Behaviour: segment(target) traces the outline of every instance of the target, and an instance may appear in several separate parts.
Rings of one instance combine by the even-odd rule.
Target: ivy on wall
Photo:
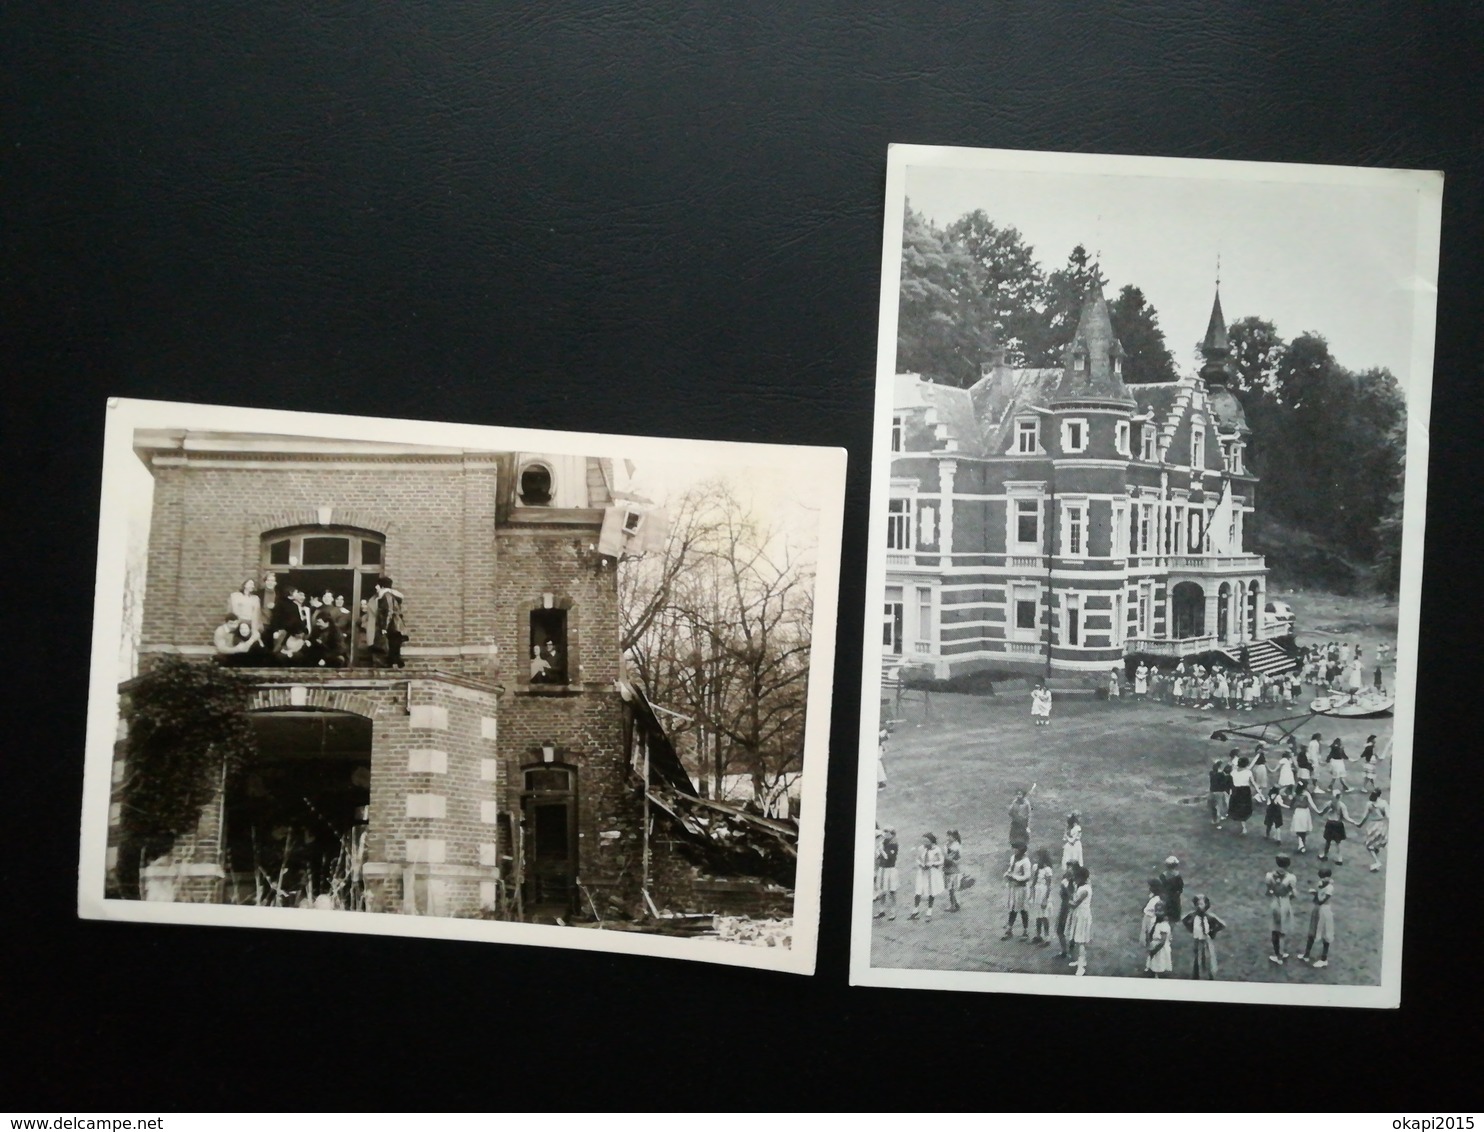
[[[223,780],[256,757],[256,736],[246,714],[256,678],[214,664],[167,658],[141,675],[129,692],[126,713],[128,728],[125,746],[128,774],[123,794],[122,823],[126,846],[120,855],[120,866],[136,863],[140,854],[148,860],[168,850],[176,837],[195,830],[202,807],[214,798]]]

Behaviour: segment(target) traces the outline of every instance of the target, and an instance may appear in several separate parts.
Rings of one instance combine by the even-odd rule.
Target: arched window
[[[363,603],[372,600],[375,582],[385,569],[385,541],[382,534],[354,527],[311,526],[266,532],[262,538],[261,564],[265,574],[264,605],[272,602],[281,619],[280,605],[291,601],[293,592],[301,592],[311,612],[324,602],[327,594],[333,603],[331,620],[339,625],[344,636],[350,666],[368,663],[367,645],[359,628]],[[265,615],[272,626],[275,616],[265,608]],[[266,582],[271,576],[272,590]]]
[[[553,495],[553,476],[550,467],[540,462],[532,462],[522,468],[519,478],[519,499],[521,504],[527,506],[546,506],[551,503]]]

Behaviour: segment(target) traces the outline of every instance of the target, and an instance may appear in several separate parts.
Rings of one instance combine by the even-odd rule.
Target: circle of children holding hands
[[[358,615],[347,608],[344,596],[327,589],[318,597],[307,597],[303,590],[290,584],[280,595],[276,574],[269,572],[260,593],[255,579],[248,578],[239,590],[228,595],[226,619],[214,630],[212,642],[217,663],[238,666],[303,666],[341,668],[351,663],[353,648],[358,662],[378,667],[406,667],[400,652],[406,638],[402,610],[403,595],[386,575],[376,578],[371,597],[361,601]]]
[[[1209,806],[1213,827],[1234,820],[1244,835],[1258,799],[1264,810],[1264,842],[1281,842],[1285,814],[1298,838],[1298,853],[1306,853],[1315,818],[1322,820],[1324,845],[1316,884],[1302,897],[1290,855],[1278,854],[1261,885],[1269,910],[1270,963],[1282,966],[1291,956],[1297,901],[1307,908],[1306,943],[1300,959],[1316,968],[1328,967],[1330,946],[1336,938],[1334,866],[1342,865],[1347,824],[1363,830],[1372,871],[1379,871],[1390,825],[1387,806],[1375,784],[1375,735],[1369,737],[1362,759],[1367,806],[1355,819],[1344,804],[1348,770],[1342,742],[1336,738],[1325,757],[1332,793],[1313,785],[1313,770],[1322,736],[1315,734],[1307,748],[1285,748],[1270,767],[1263,743],[1251,759],[1233,749],[1230,761],[1218,760],[1211,772]],[[1030,851],[1036,784],[1017,792],[1008,807],[1010,856],[1003,873],[1005,921],[1001,940],[1047,949],[1055,938],[1058,956],[1079,976],[1087,972],[1093,932],[1092,876],[1084,861],[1083,829],[1079,812],[1067,813],[1061,837],[1059,874],[1048,847]],[[1215,980],[1219,971],[1217,937],[1228,928],[1206,893],[1195,894],[1187,909],[1180,860],[1171,854],[1159,875],[1150,880],[1140,928],[1144,973],[1151,978],[1170,977],[1183,969],[1194,980]],[[924,832],[915,851],[911,919],[931,922],[937,902],[946,896],[948,912],[958,913],[964,882],[962,840],[957,830],[949,830],[941,843],[934,832]],[[876,832],[876,918],[896,919],[899,845],[895,828],[886,825]],[[1190,953],[1176,968],[1176,936],[1191,940]],[[1327,796],[1323,804],[1316,803],[1315,794]]]

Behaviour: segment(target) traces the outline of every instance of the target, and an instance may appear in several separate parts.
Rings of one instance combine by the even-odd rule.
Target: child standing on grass
[[[1014,844],[1011,862],[1003,876],[1006,882],[1007,923],[1001,940],[1010,940],[1014,935],[1013,929],[1018,915],[1021,924],[1021,941],[1029,941],[1027,901],[1028,890],[1033,874],[1033,867],[1026,855],[1027,846],[1022,841]]]
[[[1321,868],[1318,872],[1319,879],[1318,887],[1309,890],[1312,900],[1312,908],[1305,950],[1300,959],[1309,964],[1315,941],[1322,943],[1322,953],[1320,959],[1311,963],[1316,968],[1327,968],[1330,946],[1335,938],[1335,926],[1332,901],[1335,892],[1331,879],[1332,871],[1328,868]]]
[[[1268,767],[1264,745],[1260,741],[1256,750],[1252,767],[1253,783],[1255,796],[1259,798],[1266,798],[1269,791],[1270,772]]]
[[[1164,905],[1161,900],[1154,905],[1154,923],[1145,938],[1146,958],[1146,970],[1151,977],[1160,978],[1172,971],[1171,940],[1171,928]]]
[[[876,913],[877,918],[883,916],[889,920],[896,920],[896,896],[899,886],[897,862],[899,847],[895,827],[885,826],[877,849],[876,864],[876,888],[882,899],[882,910]]]
[[[1217,957],[1214,942],[1216,934],[1225,928],[1225,924],[1210,911],[1210,899],[1203,894],[1198,894],[1193,900],[1193,911],[1184,917],[1183,923],[1191,933],[1194,944],[1192,980],[1213,980],[1217,972]]]
[[[1050,906],[1056,884],[1049,851],[1043,848],[1037,850],[1031,894],[1031,903],[1035,911],[1036,925],[1034,942],[1038,946],[1049,946],[1051,933]]]
[[[1281,843],[1284,805],[1280,790],[1275,789],[1268,791],[1265,817],[1265,840],[1272,840],[1277,843]]]
[[[1296,786],[1294,763],[1292,754],[1286,750],[1281,750],[1278,759],[1276,774],[1278,788],[1291,796]]]
[[[1367,793],[1376,789],[1377,769],[1378,761],[1375,748],[1377,736],[1373,734],[1367,737],[1367,741],[1359,756],[1363,770],[1363,778],[1362,789]]]
[[[925,895],[927,901],[924,922],[931,922],[935,898],[944,891],[944,857],[942,849],[938,846],[936,835],[930,832],[924,834],[917,852],[913,910],[908,919],[917,920],[920,909],[920,902]]]
[[[1035,726],[1044,727],[1049,726],[1053,700],[1051,691],[1043,681],[1038,681],[1031,695],[1031,712]]]
[[[1341,738],[1337,736],[1331,743],[1326,759],[1330,777],[1329,788],[1331,792],[1340,795],[1348,792],[1347,772],[1348,768],[1348,757]]]
[[[1347,836],[1346,824],[1354,824],[1344,804],[1342,795],[1337,793],[1330,797],[1326,804],[1318,811],[1324,819],[1323,835],[1325,843],[1324,850],[1319,859],[1327,861],[1332,852],[1336,865],[1343,865],[1342,845]]]
[[[1092,939],[1093,924],[1091,898],[1090,873],[1084,866],[1074,864],[1073,880],[1076,886],[1070,902],[1068,933],[1075,957],[1070,966],[1076,967],[1075,974],[1079,976],[1085,975],[1088,957],[1088,948]]]
[[[1140,939],[1147,942],[1154,925],[1156,917],[1156,910],[1163,905],[1163,883],[1157,878],[1152,878],[1148,883],[1148,895],[1143,910],[1140,928]]]
[[[1381,790],[1374,789],[1369,793],[1367,807],[1361,818],[1354,824],[1361,829],[1369,820],[1372,824],[1366,832],[1364,843],[1372,861],[1369,872],[1381,871],[1380,851],[1387,846],[1389,835],[1389,814],[1387,804],[1381,797]]]
[[[1066,822],[1066,828],[1063,838],[1062,858],[1061,862],[1064,869],[1071,862],[1079,865],[1084,864],[1082,838],[1082,829],[1078,812],[1074,811],[1067,815]]]
[[[1291,933],[1292,919],[1292,900],[1296,887],[1295,878],[1288,871],[1292,859],[1285,855],[1275,857],[1276,868],[1265,875],[1265,890],[1270,904],[1272,954],[1268,957],[1270,962],[1280,966],[1290,954],[1284,949],[1287,935]]]
[[[1177,671],[1173,679],[1171,687],[1173,702],[1177,705],[1184,705],[1185,680],[1184,676]]]
[[[1227,674],[1224,669],[1220,669],[1217,674],[1215,685],[1215,694],[1224,710],[1230,708],[1230,687]]]
[[[1208,775],[1208,809],[1213,827],[1220,829],[1225,810],[1226,796],[1226,780],[1224,772],[1225,765],[1222,760],[1216,759]]]
[[[1161,885],[1161,896],[1167,913],[1172,922],[1180,920],[1184,883],[1184,879],[1180,872],[1180,862],[1176,856],[1170,854],[1165,861],[1165,868],[1158,878]]]
[[[961,909],[956,895],[960,891],[962,846],[959,831],[950,829],[945,836],[943,872],[946,892],[949,903],[948,912],[955,913]]]
[[[1312,831],[1313,815],[1317,810],[1308,791],[1301,786],[1294,795],[1292,805],[1292,829],[1298,841],[1298,851],[1302,854],[1307,853],[1307,837]]]
[[[1056,924],[1056,932],[1060,947],[1057,957],[1068,958],[1068,938],[1072,905],[1076,890],[1075,870],[1080,867],[1070,863],[1064,866],[1063,873],[1058,885],[1058,894],[1059,906]]]

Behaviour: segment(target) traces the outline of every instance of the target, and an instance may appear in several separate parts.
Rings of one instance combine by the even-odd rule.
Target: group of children
[[[1213,828],[1222,829],[1226,821],[1236,821],[1243,836],[1258,804],[1263,808],[1264,840],[1281,843],[1285,821],[1297,838],[1299,854],[1306,853],[1316,817],[1323,822],[1324,849],[1319,859],[1344,864],[1342,853],[1348,825],[1365,831],[1364,844],[1371,858],[1371,872],[1382,869],[1380,854],[1389,841],[1389,812],[1377,783],[1376,734],[1369,735],[1360,756],[1363,778],[1359,791],[1367,796],[1367,805],[1360,819],[1353,819],[1343,799],[1350,790],[1348,755],[1340,738],[1334,738],[1322,760],[1329,774],[1327,791],[1313,781],[1322,746],[1322,734],[1314,733],[1306,747],[1289,735],[1287,746],[1278,748],[1271,763],[1265,743],[1259,742],[1253,756],[1244,756],[1234,747],[1226,760],[1216,759],[1208,775],[1208,811]]]
[[[1267,675],[1238,669],[1230,670],[1218,665],[1210,668],[1200,664],[1187,665],[1182,661],[1168,670],[1141,662],[1133,671],[1132,695],[1134,699],[1150,699],[1207,710],[1219,707],[1225,710],[1254,710],[1260,705],[1290,705],[1302,697],[1302,682],[1297,671]],[[1123,668],[1120,664],[1111,670],[1109,680],[1109,699],[1123,695]]]

